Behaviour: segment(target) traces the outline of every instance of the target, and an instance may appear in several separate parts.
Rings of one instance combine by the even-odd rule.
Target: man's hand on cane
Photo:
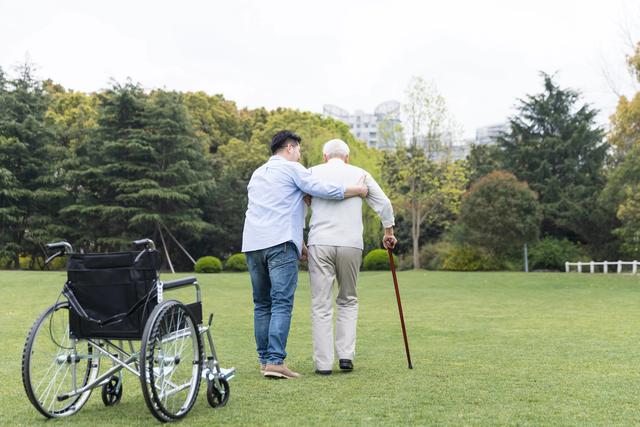
[[[394,235],[393,232],[393,227],[388,227],[390,228],[385,228],[385,233],[383,237],[383,246],[387,249],[392,249],[396,246],[397,242],[397,240]]]

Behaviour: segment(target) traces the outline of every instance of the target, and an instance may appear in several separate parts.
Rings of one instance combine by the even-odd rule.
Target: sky
[[[503,122],[513,113],[518,99],[543,89],[539,72],[555,73],[559,85],[581,91],[584,100],[601,111],[597,121],[605,127],[615,108],[619,94],[633,94],[638,90],[626,68],[625,57],[640,38],[640,3],[627,0],[614,0],[408,1],[346,0],[300,1],[134,1],[61,1],[0,0],[0,67],[9,72],[26,59],[37,66],[37,77],[50,78],[70,89],[91,92],[107,88],[112,78],[122,82],[128,77],[146,87],[222,94],[240,107],[286,107],[321,113],[323,104],[335,104],[349,111],[360,110],[372,112],[377,104],[392,99],[403,101],[410,78],[417,75],[436,85],[456,120],[462,125],[465,137],[473,137],[477,128]]]

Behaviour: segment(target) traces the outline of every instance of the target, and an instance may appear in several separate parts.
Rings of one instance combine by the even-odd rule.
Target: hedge
[[[218,273],[222,271],[222,262],[217,257],[211,256],[205,256],[198,259],[195,265],[194,269],[196,273]]]
[[[224,265],[224,270],[227,271],[243,272],[248,271],[248,268],[245,254],[241,253],[236,253],[229,257],[226,261]]]
[[[389,262],[388,253],[386,249],[374,249],[367,254],[364,259],[363,266],[365,270],[390,270],[390,266]],[[397,267],[398,263],[398,259],[396,255],[393,255],[394,263]]]

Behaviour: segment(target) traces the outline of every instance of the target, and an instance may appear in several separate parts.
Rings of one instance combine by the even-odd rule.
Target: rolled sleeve
[[[378,184],[369,173],[366,175],[366,181],[369,191],[366,200],[367,204],[377,213],[380,218],[384,228],[395,226],[393,208],[389,199]]]
[[[315,177],[310,171],[300,164],[296,162],[291,162],[291,175],[296,185],[304,192],[312,196],[327,199],[341,200],[344,199],[345,186],[341,184],[335,184],[322,181]]]

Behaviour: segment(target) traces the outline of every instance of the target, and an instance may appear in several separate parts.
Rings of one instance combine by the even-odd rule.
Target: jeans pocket
[[[282,244],[275,247],[272,252],[268,257],[268,265],[270,269],[275,268],[284,264],[292,262],[298,259],[296,246],[291,242],[286,242]]]

